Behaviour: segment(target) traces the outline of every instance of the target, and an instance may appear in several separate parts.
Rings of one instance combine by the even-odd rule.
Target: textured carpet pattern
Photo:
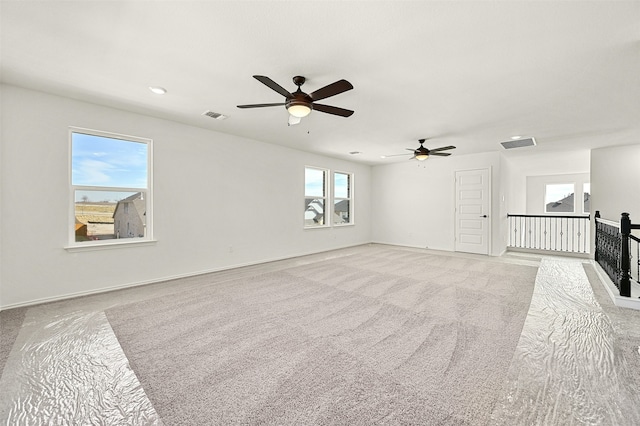
[[[4,311],[0,311],[0,375],[3,372],[5,365],[21,327],[27,310],[26,308],[17,308]]]
[[[195,289],[107,310],[106,314],[136,374],[165,424],[277,424],[316,425],[427,424],[476,425],[487,424],[504,382],[529,307],[537,267],[378,248],[367,252],[254,276],[216,281],[216,273],[201,277],[202,285]]]

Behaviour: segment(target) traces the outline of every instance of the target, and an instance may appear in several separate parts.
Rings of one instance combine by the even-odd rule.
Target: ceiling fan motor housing
[[[292,97],[288,97],[284,105],[291,115],[302,118],[310,113],[313,108],[313,99],[307,94],[301,91],[300,87],[305,81],[305,77],[297,76],[292,79],[298,87],[296,91],[292,93]]]
[[[312,109],[312,100],[308,95],[301,92],[300,94],[294,92],[294,98],[288,99],[285,103],[286,108],[288,109],[292,106],[305,106]]]
[[[290,115],[299,118],[305,117],[310,114],[313,108],[312,103],[308,103],[303,101],[292,100],[286,102],[286,108]]]

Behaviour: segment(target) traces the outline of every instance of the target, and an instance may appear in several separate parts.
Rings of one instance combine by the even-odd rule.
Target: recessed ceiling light
[[[517,140],[521,138],[523,136],[517,135],[513,136],[510,138],[513,140]]]
[[[386,156],[385,155],[381,155],[380,158],[386,158]]]
[[[149,90],[150,90],[154,93],[159,95],[163,95],[167,93],[167,91],[165,88],[158,86],[149,86]]]

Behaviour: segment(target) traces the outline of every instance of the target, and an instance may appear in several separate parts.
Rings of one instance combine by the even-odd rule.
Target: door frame
[[[456,169],[454,172],[454,252],[464,252],[458,250],[458,241],[457,237],[458,223],[457,217],[458,213],[457,208],[458,184],[457,174],[460,172],[487,170],[488,174],[487,185],[488,204],[487,219],[487,251],[484,255],[490,256],[492,252],[492,223],[493,219],[492,212],[492,166],[487,167],[464,169]]]

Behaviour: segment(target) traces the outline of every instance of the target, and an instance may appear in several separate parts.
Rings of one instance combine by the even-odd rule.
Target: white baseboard
[[[617,288],[611,280],[606,272],[593,258],[590,263],[593,265],[597,275],[612,301],[616,306],[631,309],[640,310],[640,299],[636,297],[626,297],[620,296]],[[633,286],[638,284],[632,283]]]
[[[507,247],[506,251],[511,252],[518,252],[534,254],[552,256],[562,256],[580,258],[591,259],[592,257],[591,253],[581,253],[561,251],[546,250],[526,248],[512,247]]]

